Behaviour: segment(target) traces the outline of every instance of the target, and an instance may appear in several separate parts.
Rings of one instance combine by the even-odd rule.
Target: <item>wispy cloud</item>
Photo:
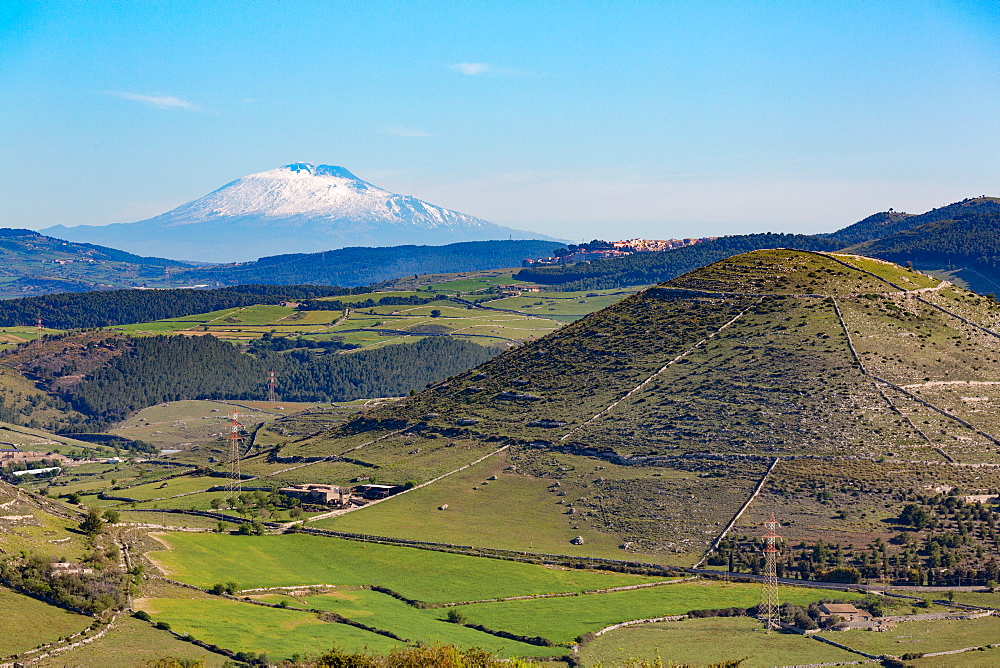
[[[468,76],[487,75],[510,76],[522,76],[527,73],[511,69],[500,67],[486,63],[458,63],[448,66],[453,70]]]
[[[199,112],[203,111],[199,106],[193,103],[174,96],[162,95],[144,95],[135,93],[119,91],[114,91],[107,93],[118,97],[134,101],[153,107],[163,109],[180,109],[190,111]]]
[[[383,129],[383,133],[392,136],[414,138],[422,138],[432,136],[428,133],[423,131],[396,126],[388,126]]]

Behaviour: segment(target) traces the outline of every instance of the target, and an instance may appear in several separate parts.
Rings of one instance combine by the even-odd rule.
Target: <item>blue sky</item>
[[[374,184],[499,223],[565,238],[680,237],[759,231],[829,231],[886,208],[918,212],[969,196],[1000,193],[1000,5],[994,2],[668,2],[476,1],[40,2],[0,0],[0,226],[18,227],[129,222],[156,215],[247,174],[299,161],[342,165]]]

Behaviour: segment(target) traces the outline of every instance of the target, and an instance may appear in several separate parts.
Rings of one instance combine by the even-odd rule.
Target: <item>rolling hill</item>
[[[556,242],[528,240],[462,242],[440,246],[394,246],[381,248],[355,247],[315,253],[303,253],[263,257],[251,262],[233,263],[195,269],[175,274],[173,280],[218,285],[233,285],[250,283],[285,284],[308,284],[350,286],[368,285],[408,276],[486,270],[519,266],[523,259],[549,256],[560,244]]]
[[[94,290],[106,290],[140,285],[152,279],[161,279],[172,270],[191,268],[192,264],[155,257],[143,257],[112,248],[85,243],[75,243],[43,235],[32,230],[4,228],[0,231],[0,297],[15,297],[60,292],[74,292]]]
[[[595,263],[580,263],[566,267],[525,269],[516,274],[516,278],[553,286],[553,289],[580,290],[648,284],[669,280],[687,272],[739,253],[772,248],[791,248],[810,251],[846,250],[854,253],[884,257],[878,249],[884,248],[875,242],[882,239],[894,239],[888,244],[895,245],[901,240],[894,237],[901,234],[914,249],[927,234],[926,246],[933,247],[937,238],[936,228],[924,227],[932,223],[974,216],[994,216],[1000,209],[1000,198],[982,196],[961,201],[917,215],[888,211],[875,214],[833,233],[816,235],[780,234],[766,233],[728,236],[677,249],[610,259]],[[985,238],[979,242],[969,236],[965,257],[1000,257],[1000,247]],[[926,258],[916,255],[925,268],[940,267],[941,254],[926,253]]]
[[[809,544],[834,537],[857,544],[888,540],[900,531],[902,505],[953,487],[973,495],[1000,487],[996,462],[1000,425],[990,407],[1000,399],[1000,304],[936,279],[887,262],[850,255],[768,249],[729,258],[647,290],[454,377],[391,407],[376,409],[341,427],[280,448],[280,456],[334,457],[351,449],[350,459],[376,468],[382,481],[427,481],[487,457],[464,473],[372,508],[326,522],[327,528],[519,550],[543,543],[566,554],[630,554],[689,565],[700,558],[742,507],[756,496],[744,515],[755,520],[773,509],[793,520],[789,533]],[[494,489],[510,510],[510,529],[500,529],[486,521]],[[983,568],[996,547],[975,542],[981,557],[962,553],[970,568]],[[454,501],[458,509],[450,514],[433,512],[436,506]],[[343,464],[334,477],[355,475],[356,466]],[[583,536],[582,547],[569,545],[575,535]],[[752,520],[739,531],[756,532]]]

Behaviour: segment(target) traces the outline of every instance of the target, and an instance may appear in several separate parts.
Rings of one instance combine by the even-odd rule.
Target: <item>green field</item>
[[[488,627],[524,635],[540,635],[556,642],[567,642],[585,633],[596,631],[606,626],[630,620],[681,614],[694,610],[730,607],[750,608],[760,603],[761,587],[754,584],[722,583],[713,580],[670,584],[642,589],[567,597],[484,603],[461,606],[460,610],[470,622],[482,624]],[[854,593],[807,588],[782,587],[780,591],[781,600],[802,605],[825,598],[853,599],[862,597]]]
[[[168,658],[192,661],[204,661],[204,668],[218,668],[228,663],[226,658],[179,639],[167,631],[154,629],[150,623],[138,620],[127,615],[121,615],[109,632],[98,641],[44,659],[35,665],[47,668],[85,667],[102,668],[132,668]]]
[[[84,630],[93,622],[92,618],[49,605],[33,598],[16,593],[4,587],[0,587],[0,642],[0,659],[49,643]]]
[[[226,480],[219,478],[213,478],[205,476],[182,476],[164,481],[144,484],[117,491],[116,495],[142,500],[146,500],[205,490],[211,487],[224,485]]]
[[[427,644],[438,642],[453,644],[465,647],[475,646],[511,656],[536,655],[561,655],[566,653],[565,648],[547,648],[503,639],[462,626],[444,621],[446,611],[441,609],[419,610],[382,593],[368,590],[353,590],[297,597],[282,594],[255,596],[259,600],[275,603],[287,602],[290,606],[304,607],[331,611],[348,618],[392,632],[401,637]]]
[[[609,632],[583,647],[580,657],[584,666],[593,666],[599,663],[609,666],[632,660],[654,660],[660,657],[667,665],[680,664],[702,666],[712,663],[747,658],[741,667],[749,668],[834,663],[840,662],[851,663],[863,658],[856,654],[795,634],[765,633],[759,621],[746,618],[707,618],[631,626]],[[836,640],[843,643],[848,634],[836,634]]]
[[[365,585],[374,583],[397,591],[411,598],[432,602],[463,601],[497,597],[586,590],[655,581],[657,578],[563,569],[409,548],[366,543],[309,535],[244,536],[169,533],[160,537],[171,549],[148,554],[172,578],[202,586],[233,580],[243,588],[310,585],[314,584]]]
[[[954,602],[1000,609],[1000,592],[974,592],[956,591],[953,595]],[[946,592],[935,593],[936,598],[947,599]]]
[[[346,343],[368,347],[412,341],[426,334],[443,334],[468,338],[484,345],[510,343],[539,337],[581,317],[615,303],[636,290],[603,290],[577,293],[546,292],[523,297],[503,297],[487,302],[483,306],[518,311],[513,313],[484,308],[475,308],[443,300],[423,305],[393,305],[353,308],[347,318],[341,311],[300,311],[290,307],[263,305],[228,309],[150,322],[120,326],[115,329],[141,335],[178,333],[188,335],[209,335],[238,342],[258,338],[268,332],[277,337],[290,336],[321,340],[336,338]],[[516,284],[508,274],[479,278],[462,278],[433,284],[427,291],[400,290],[327,298],[351,305],[384,298],[451,296],[461,297],[486,294],[498,284]]]
[[[878,655],[887,654],[899,656],[906,653],[923,653],[938,652],[1000,643],[1000,619],[994,616],[970,620],[916,621],[900,623],[887,632],[870,632],[853,630],[836,636],[836,640],[853,648]]]
[[[624,558],[619,535],[580,524],[578,519],[566,514],[566,506],[558,503],[549,480],[504,472],[511,462],[500,454],[429,486],[400,495],[371,507],[311,524],[319,528],[411,539],[556,554]],[[570,499],[586,495],[585,489],[568,478],[561,481]],[[584,545],[575,545],[570,542],[576,535],[584,538]],[[644,560],[657,560],[657,555],[647,555]],[[496,522],[499,516],[504,516],[504,522]],[[437,510],[446,503],[447,509]]]
[[[154,620],[168,623],[172,630],[188,634],[203,641],[239,651],[263,652],[276,659],[311,653],[318,653],[335,646],[356,650],[368,649],[384,652],[402,644],[384,636],[343,624],[323,622],[313,613],[277,609],[218,599],[202,599],[192,600],[165,598],[152,598],[137,601],[136,606],[150,614]]]

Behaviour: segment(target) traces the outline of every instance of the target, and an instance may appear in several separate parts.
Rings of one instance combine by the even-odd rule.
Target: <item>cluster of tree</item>
[[[568,244],[566,247],[557,249],[553,252],[553,257],[564,257],[582,251],[593,251],[610,249],[614,248],[613,242],[595,239],[588,243],[574,244]]]
[[[249,352],[257,354],[266,351],[278,352],[297,349],[322,350],[326,351],[347,350],[359,348],[360,344],[345,343],[341,338],[333,338],[324,340],[310,339],[302,337],[276,337],[268,332],[261,337],[250,342],[248,346]]]
[[[527,668],[537,665],[523,659],[502,657],[492,652],[479,648],[462,648],[447,644],[436,643],[429,645],[419,644],[415,647],[400,647],[392,650],[386,655],[375,654],[369,651],[355,652],[334,648],[315,658],[306,659],[294,655],[289,663],[289,667],[300,668],[391,668],[403,666],[410,668],[435,668],[446,666],[453,668]],[[738,662],[719,664],[719,668],[737,668]],[[649,664],[649,668],[665,668],[666,664]]]
[[[439,246],[354,247],[309,254],[289,254],[261,258],[254,262],[223,265],[192,270],[178,274],[176,278],[200,283],[213,281],[223,285],[262,282],[275,284],[366,285],[412,275],[475,271],[519,266],[523,259],[549,256],[560,244],[556,242],[529,240],[463,242]]]
[[[724,237],[681,248],[651,253],[642,253],[590,263],[583,263],[551,268],[526,268],[513,275],[516,279],[553,286],[555,290],[572,291],[615,288],[627,286],[659,283],[731,256],[755,250],[779,248],[820,251],[833,251],[844,246],[837,241],[819,236],[765,233]]]
[[[211,507],[216,510],[229,507],[241,514],[268,519],[277,511],[291,509],[293,518],[301,517],[301,500],[287,496],[276,491],[255,490],[244,492],[230,498],[216,497],[211,500]]]
[[[113,448],[117,456],[122,451],[126,451],[139,453],[154,454],[158,452],[158,448],[152,444],[138,439],[132,439],[116,434],[81,432],[67,432],[63,431],[62,434],[76,440],[102,445]]]
[[[898,524],[902,530],[888,543],[880,538],[864,547],[827,543],[821,540],[811,544],[783,545],[778,563],[778,575],[784,577],[845,583],[855,583],[875,579],[921,585],[949,586],[967,584],[990,585],[1000,580],[1000,539],[997,528],[999,512],[983,503],[963,501],[953,490],[950,494],[913,495],[900,513]],[[763,572],[762,544],[759,539],[743,537],[723,541],[709,559],[710,564],[728,567],[732,571]]]
[[[26,477],[49,477],[54,476],[56,472],[45,472],[37,474],[23,474],[19,476],[14,475],[15,472],[34,470],[55,467],[60,465],[59,460],[44,458],[37,461],[26,462],[22,460],[11,461],[0,467],[0,479],[9,482],[16,482],[23,481]]]
[[[82,329],[144,322],[224,309],[332,296],[369,293],[370,288],[346,288],[309,285],[240,285],[232,287],[209,290],[186,289],[166,290],[121,290],[55,294],[0,301],[0,326],[32,325],[40,317],[45,326],[60,329]]]
[[[361,301],[344,302],[339,300],[308,300],[300,303],[299,310],[330,310],[335,311],[349,309],[372,308],[378,306],[405,305],[424,305],[435,301],[448,300],[445,295],[433,295],[429,297],[412,296],[386,296],[376,300],[371,298]]]
[[[375,396],[400,396],[483,363],[502,350],[448,337],[430,337],[414,343],[390,346],[343,355],[328,355],[312,349],[299,349],[278,353],[263,350],[252,356],[213,337],[186,337],[158,336],[134,340],[132,351],[115,357],[72,390],[68,397],[74,408],[94,420],[105,423],[122,419],[132,412],[163,402],[187,399],[256,399],[266,395],[268,372],[274,369],[279,379],[278,393],[284,401],[342,401]]]
[[[51,598],[60,604],[95,614],[125,605],[128,577],[112,563],[117,557],[117,548],[113,547],[106,551],[92,550],[81,563],[68,563],[68,568],[57,568],[53,557],[34,554],[11,556],[0,562],[0,576],[15,587]]]

